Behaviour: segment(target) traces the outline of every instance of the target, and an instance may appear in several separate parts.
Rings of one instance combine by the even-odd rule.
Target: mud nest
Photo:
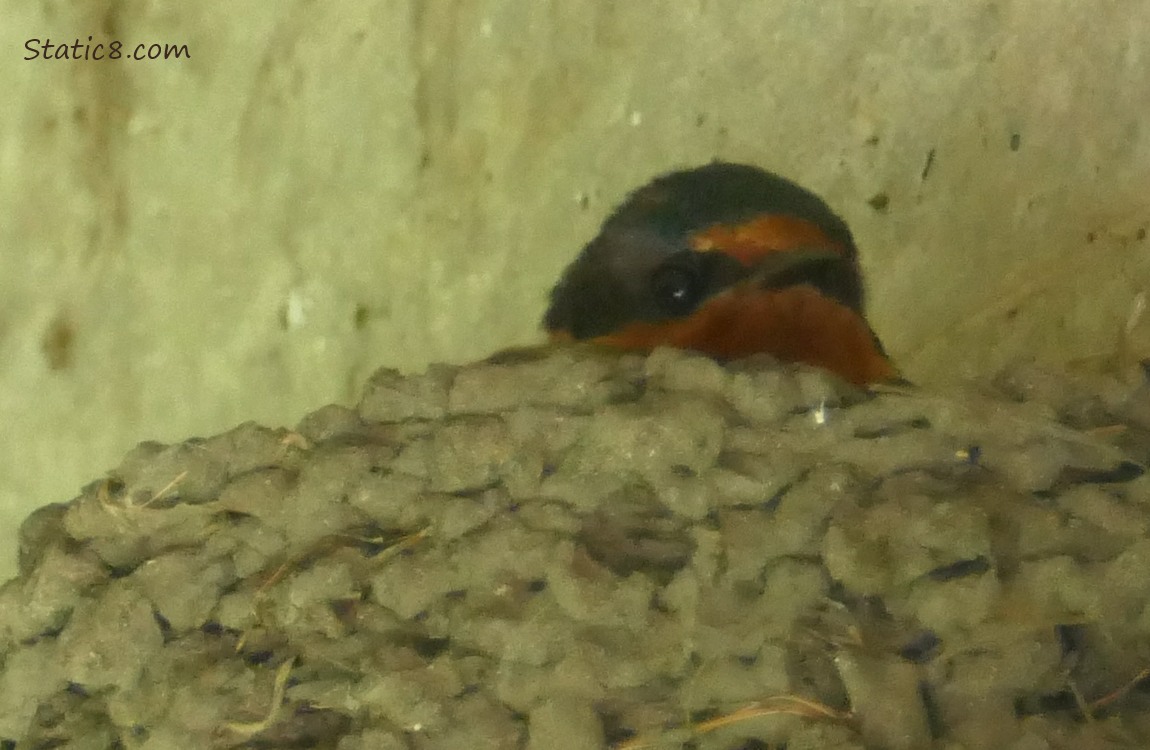
[[[1150,395],[1143,385],[1069,379],[1022,366],[971,392],[942,394],[910,389],[864,394],[818,371],[755,360],[724,367],[704,358],[663,350],[644,358],[571,349],[458,367],[434,367],[419,377],[377,372],[357,408],[324,406],[291,431],[246,424],[221,435],[169,445],[144,443],[75,500],[37,510],[21,530],[20,575],[0,589],[0,748],[335,748],[342,750],[677,748],[709,749],[1110,748],[1150,746],[1150,477],[1143,476],[1150,433]]]

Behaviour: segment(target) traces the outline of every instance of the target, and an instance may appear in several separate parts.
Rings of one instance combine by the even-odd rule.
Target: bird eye
[[[672,259],[657,268],[651,278],[651,288],[657,303],[665,314],[679,316],[690,312],[698,305],[703,289],[703,283],[697,269],[677,259]]]

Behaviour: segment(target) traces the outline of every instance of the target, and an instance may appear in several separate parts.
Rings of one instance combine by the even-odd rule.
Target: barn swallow
[[[863,284],[854,240],[846,224],[815,194],[780,176],[751,166],[715,161],[705,166],[662,175],[634,192],[606,219],[599,233],[570,264],[553,290],[543,323],[553,342],[584,341],[630,351],[647,351],[662,345],[694,350],[725,361],[764,352],[784,361],[805,363],[825,368],[858,385],[899,380],[899,375],[865,317]]]

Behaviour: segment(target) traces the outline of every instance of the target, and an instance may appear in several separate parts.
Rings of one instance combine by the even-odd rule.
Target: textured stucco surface
[[[246,419],[288,425],[317,404],[351,397],[368,372],[381,363],[413,371],[432,361],[466,361],[503,346],[533,342],[547,289],[614,202],[657,172],[719,156],[775,169],[821,192],[850,222],[863,249],[875,326],[912,378],[938,382],[988,370],[1015,356],[1106,364],[1150,279],[1146,232],[1150,142],[1143,118],[1150,105],[1150,4],[1113,1],[1041,0],[840,3],[780,2],[332,2],[328,3],[0,2],[0,86],[6,105],[0,115],[0,415],[7,444],[0,453],[1,548],[11,548],[12,521],[37,505],[67,498],[135,442],[215,432]],[[160,62],[23,61],[25,39],[86,39],[187,43],[192,60]],[[1144,354],[1150,328],[1136,320],[1124,348]]]

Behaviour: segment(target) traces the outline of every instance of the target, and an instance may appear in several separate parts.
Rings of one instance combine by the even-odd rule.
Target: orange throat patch
[[[776,290],[765,290],[744,285],[732,288],[714,297],[688,317],[656,322],[640,321],[631,323],[612,333],[589,340],[594,343],[630,351],[648,351],[662,345],[698,351],[723,360],[731,360],[765,352],[783,361],[804,363],[824,368],[857,385],[894,380],[899,377],[898,371],[882,351],[866,321],[852,310],[808,285]],[[569,338],[558,334],[553,340]]]

